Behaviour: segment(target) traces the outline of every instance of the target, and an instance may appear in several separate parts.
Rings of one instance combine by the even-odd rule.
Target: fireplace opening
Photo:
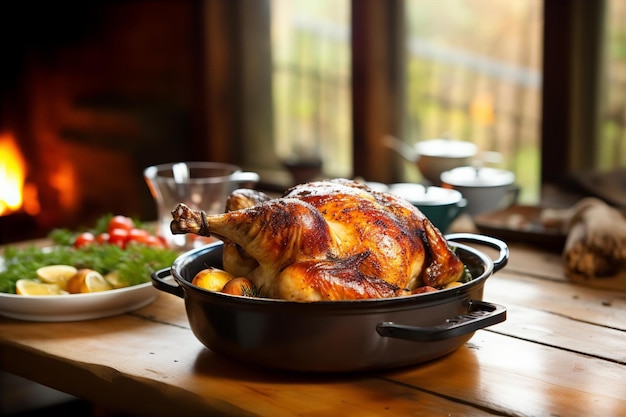
[[[36,186],[31,182],[27,182],[27,169],[26,162],[12,134],[8,133],[0,133],[0,234],[0,242],[11,236],[22,238],[28,238],[33,237],[38,229],[36,219],[41,210],[38,198]]]
[[[0,216],[4,216],[22,212],[35,217],[40,212],[41,208],[38,199],[36,185],[26,182],[27,167],[23,156],[13,136],[9,133],[4,134],[0,133],[0,184],[2,184],[0,191]]]
[[[45,236],[56,227],[79,228],[92,225],[103,214],[122,214],[148,221],[156,218],[156,208],[142,174],[144,168],[150,165],[181,160],[205,159],[204,114],[202,31],[197,19],[199,2],[172,0],[152,0],[123,2],[87,2],[76,8],[57,3],[3,2],[0,6],[3,23],[0,29],[0,50],[2,54],[0,69],[0,244]]]

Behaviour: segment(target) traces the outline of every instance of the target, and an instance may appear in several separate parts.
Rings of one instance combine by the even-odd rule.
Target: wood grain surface
[[[486,281],[484,300],[507,306],[507,321],[479,331],[466,344],[447,356],[418,366],[376,372],[337,374],[310,374],[286,373],[249,367],[232,361],[207,349],[195,338],[188,323],[183,299],[161,292],[155,302],[145,308],[115,317],[79,322],[42,323],[0,318],[0,368],[113,409],[139,415],[162,416],[342,416],[624,416],[626,412],[626,288],[623,277],[613,277],[609,286],[568,282],[564,277],[559,255],[523,245],[513,245],[507,266]]]

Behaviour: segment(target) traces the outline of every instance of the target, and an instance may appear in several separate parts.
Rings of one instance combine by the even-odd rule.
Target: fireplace
[[[156,211],[142,175],[143,167],[157,163],[195,159],[203,152],[202,117],[202,31],[196,18],[199,1],[154,0],[150,1],[98,2],[3,2],[0,6],[3,23],[0,33],[0,50],[4,55],[0,61],[0,243],[45,236],[55,227],[76,228],[89,225],[105,213],[122,214],[148,220],[156,218]]]
[[[41,212],[37,191],[33,183],[26,180],[27,168],[25,160],[14,137],[9,133],[0,133],[0,243],[10,236],[18,238],[28,238],[37,229],[36,218]]]

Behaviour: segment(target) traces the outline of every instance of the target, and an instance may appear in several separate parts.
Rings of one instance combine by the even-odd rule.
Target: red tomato
[[[163,236],[156,236],[159,241],[161,242],[161,246],[164,248],[166,248],[168,247],[168,243],[166,238]]]
[[[150,234],[147,230],[143,229],[135,228],[133,228],[129,230],[129,232],[128,237],[129,241],[141,241],[145,240],[146,237],[150,236]]]
[[[82,232],[84,233],[79,234],[74,241],[74,247],[78,248],[86,245],[91,244],[95,241],[95,238],[93,234],[89,232]]]
[[[110,244],[114,244],[122,248],[125,248],[128,241],[129,231],[126,229],[120,228],[110,230],[109,235],[109,240],[108,240]]]
[[[160,240],[155,236],[151,235],[151,233],[144,229],[134,228],[130,230],[128,238],[128,244],[132,243],[143,244],[148,246],[163,247]]]
[[[110,235],[108,234],[110,233],[103,232],[105,233],[100,233],[96,238],[96,242],[100,244],[104,244],[109,242]]]
[[[159,237],[152,235],[148,231],[144,234],[136,234],[132,236],[130,234],[127,244],[142,244],[148,246],[160,248],[164,248],[162,241]]]
[[[158,248],[166,248],[167,246],[163,238],[159,237],[160,236],[150,235],[148,239],[148,244],[151,246]]]
[[[120,215],[114,215],[109,222],[107,231],[111,234],[111,231],[115,229],[125,229],[127,232],[134,228],[134,224],[133,220],[129,217]]]

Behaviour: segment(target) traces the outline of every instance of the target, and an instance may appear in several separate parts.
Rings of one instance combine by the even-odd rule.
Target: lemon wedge
[[[36,272],[37,276],[41,281],[45,283],[54,284],[58,285],[60,289],[64,290],[66,289],[67,281],[74,276],[77,272],[77,268],[69,265],[50,265],[39,268]]]
[[[91,273],[86,276],[83,289],[87,291],[82,292],[94,292],[105,291],[113,289],[113,287],[100,273],[93,271],[96,273]]]
[[[120,279],[119,272],[117,271],[112,271],[104,276],[105,280],[115,289],[121,288],[128,287],[128,282],[125,281]]]
[[[86,269],[79,269],[73,277],[68,280],[66,288],[68,292],[73,294],[80,293],[84,293],[104,291],[113,289],[112,285],[98,272],[94,270],[84,268]]]
[[[56,295],[67,294],[67,292],[61,289],[57,284],[47,283],[43,283],[37,280],[29,279],[21,279],[16,282],[16,293],[20,295],[28,295],[32,296],[47,295]]]

